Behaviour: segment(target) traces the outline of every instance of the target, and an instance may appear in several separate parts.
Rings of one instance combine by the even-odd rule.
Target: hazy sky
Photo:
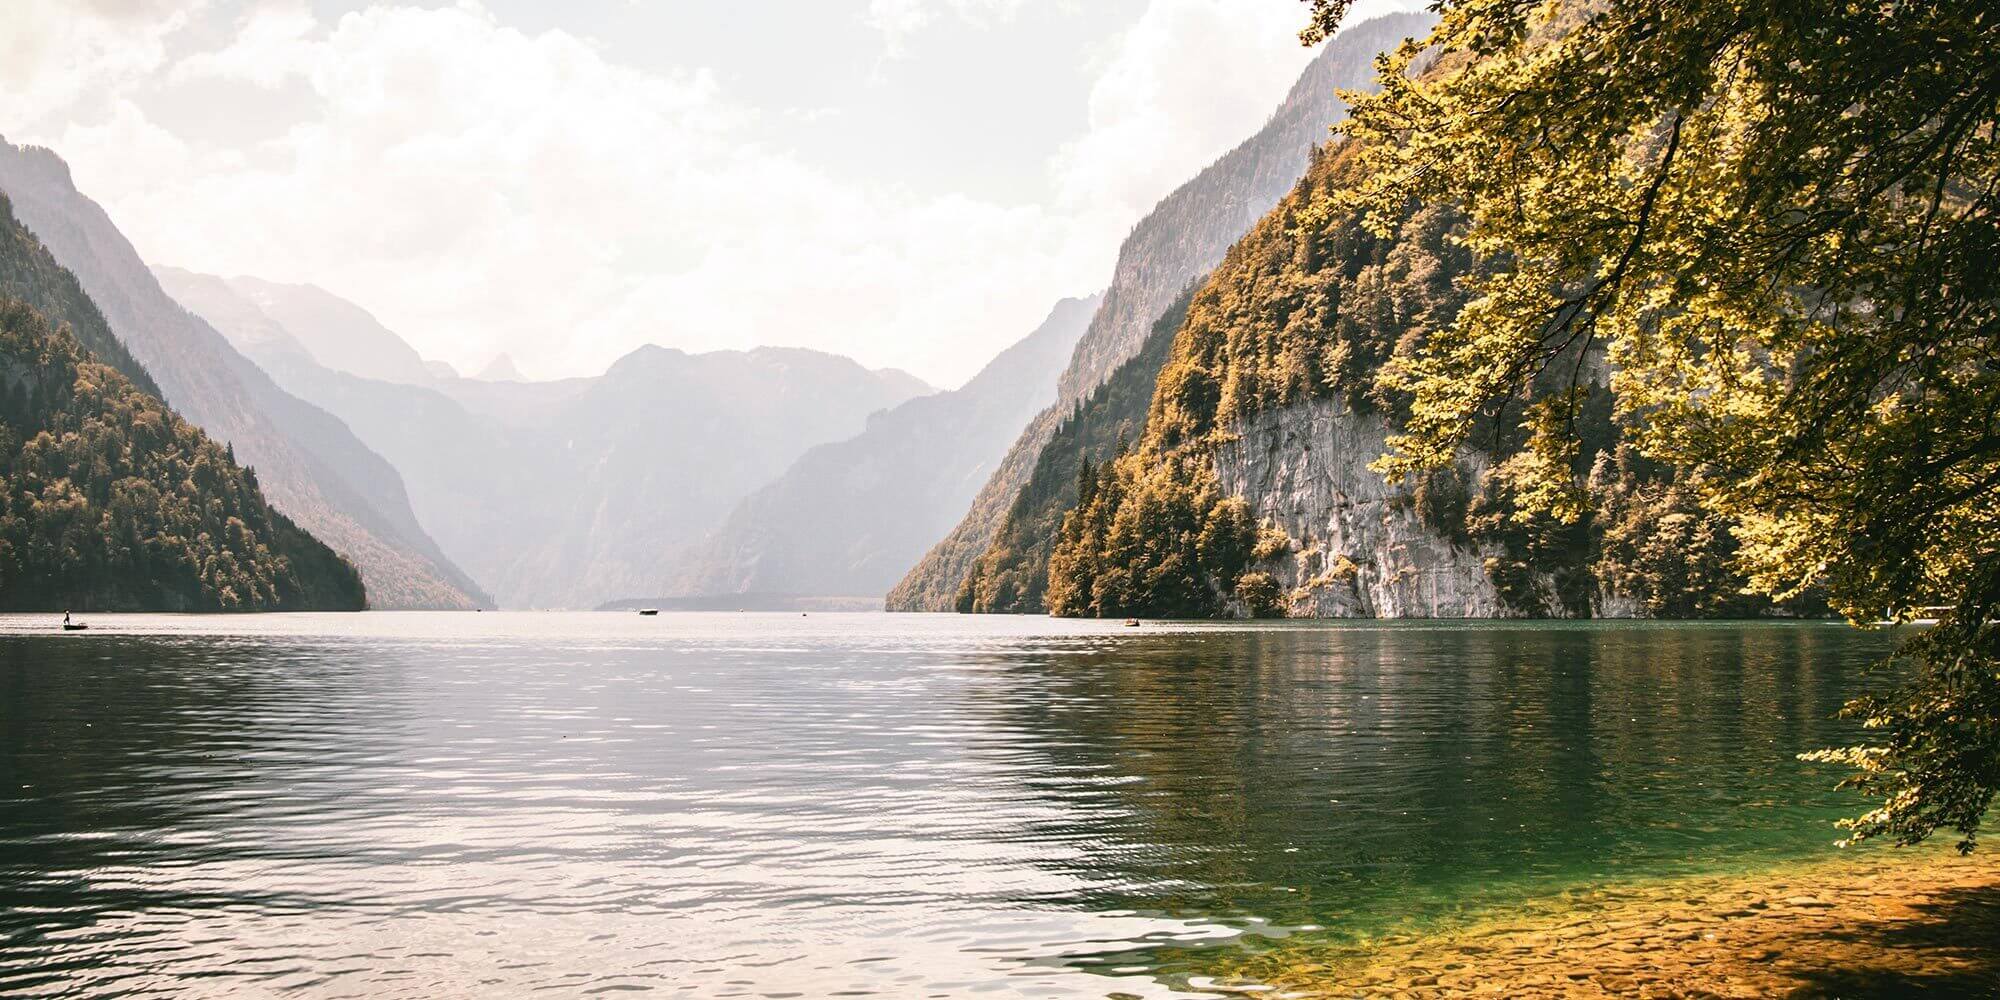
[[[316,284],[361,303],[427,355],[472,371],[504,350],[534,377],[591,373],[642,342],[700,350],[774,344],[817,347],[954,386],[1037,323],[1057,297],[1091,292],[1107,282],[1120,238],[1159,197],[1262,124],[1310,55],[1293,40],[1305,12],[1298,0],[91,0],[11,0],[0,34],[0,135],[55,148],[151,263]],[[1418,0],[1365,0],[1359,15],[1420,6]]]

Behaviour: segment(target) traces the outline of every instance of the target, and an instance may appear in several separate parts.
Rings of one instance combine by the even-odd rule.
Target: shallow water
[[[93,632],[62,635],[43,617],[0,617],[0,995],[482,996],[648,990],[705,996],[1179,996],[1197,988],[1217,959],[1295,932],[1340,939],[1415,928],[1597,882],[1745,868],[1831,851],[1830,818],[1857,804],[1793,754],[1855,735],[1831,716],[1889,640],[1833,624],[1308,624],[1123,627],[1035,618],[857,615],[457,614],[92,617]]]

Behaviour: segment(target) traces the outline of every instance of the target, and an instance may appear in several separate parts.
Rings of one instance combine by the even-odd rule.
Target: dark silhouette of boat
[[[654,608],[648,608],[644,609],[641,609],[637,612],[642,616],[657,616],[659,613],[658,609]]]
[[[88,624],[82,623],[65,623],[61,626],[64,631],[75,631],[86,630],[89,628]]]

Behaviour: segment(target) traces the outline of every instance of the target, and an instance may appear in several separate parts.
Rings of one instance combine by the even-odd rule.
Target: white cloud
[[[903,55],[911,38],[938,20],[941,15],[953,16],[976,25],[983,25],[1013,17],[1026,0],[869,0],[864,18],[867,24],[882,34],[888,54],[892,57]]]
[[[1051,160],[1052,204],[1006,203],[850,179],[752,139],[767,112],[738,102],[704,69],[657,71],[616,64],[597,44],[563,31],[521,32],[474,0],[443,7],[372,6],[327,21],[293,0],[213,16],[189,32],[190,12],[77,16],[65,0],[16,0],[35,29],[0,45],[26,62],[0,68],[28,110],[8,138],[46,143],[69,159],[81,188],[102,202],[150,261],[211,272],[317,283],[364,304],[425,353],[472,371],[503,350],[535,377],[590,373],[646,341],[697,350],[775,344],[817,347],[953,385],[1034,326],[1057,296],[1086,293],[1108,279],[1119,240],[1152,202],[1260,125],[1307,57],[1291,40],[1299,14],[1292,0],[1157,0],[1103,51],[1089,99],[1089,129]],[[1021,0],[869,0],[868,15],[894,45],[908,42],[934,17],[1008,18]],[[285,107],[253,130],[197,127],[249,118],[240,108],[268,109],[277,94]]]
[[[1065,204],[1112,207],[1133,219],[1264,123],[1313,54],[1295,41],[1302,14],[1297,3],[1246,3],[1241,0],[1154,0],[1134,23],[1108,48],[1089,97],[1089,130],[1056,153],[1053,166]]]
[[[286,78],[299,73],[318,56],[314,46],[307,38],[319,25],[304,0],[293,0],[256,7],[240,19],[233,42],[217,50],[196,52],[175,63],[168,74],[169,81],[178,82],[209,78],[251,83],[264,88],[274,88]]]
[[[102,113],[113,94],[156,71],[165,62],[165,38],[184,27],[192,10],[168,0],[95,0],[73,3],[32,1],[9,3],[0,32],[0,92],[7,94],[0,128],[31,127],[52,116],[86,116]]]

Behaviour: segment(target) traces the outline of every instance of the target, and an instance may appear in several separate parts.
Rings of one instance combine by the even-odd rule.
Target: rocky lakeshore
[[[1542,906],[1430,934],[1393,937],[1317,955],[1292,942],[1248,959],[1234,974],[1201,985],[1287,997],[1445,997],[1449,996],[1731,998],[2000,997],[2000,856],[1987,848],[1967,857],[1931,847],[1909,851],[1880,849],[1761,874],[1689,878],[1573,892]]]

